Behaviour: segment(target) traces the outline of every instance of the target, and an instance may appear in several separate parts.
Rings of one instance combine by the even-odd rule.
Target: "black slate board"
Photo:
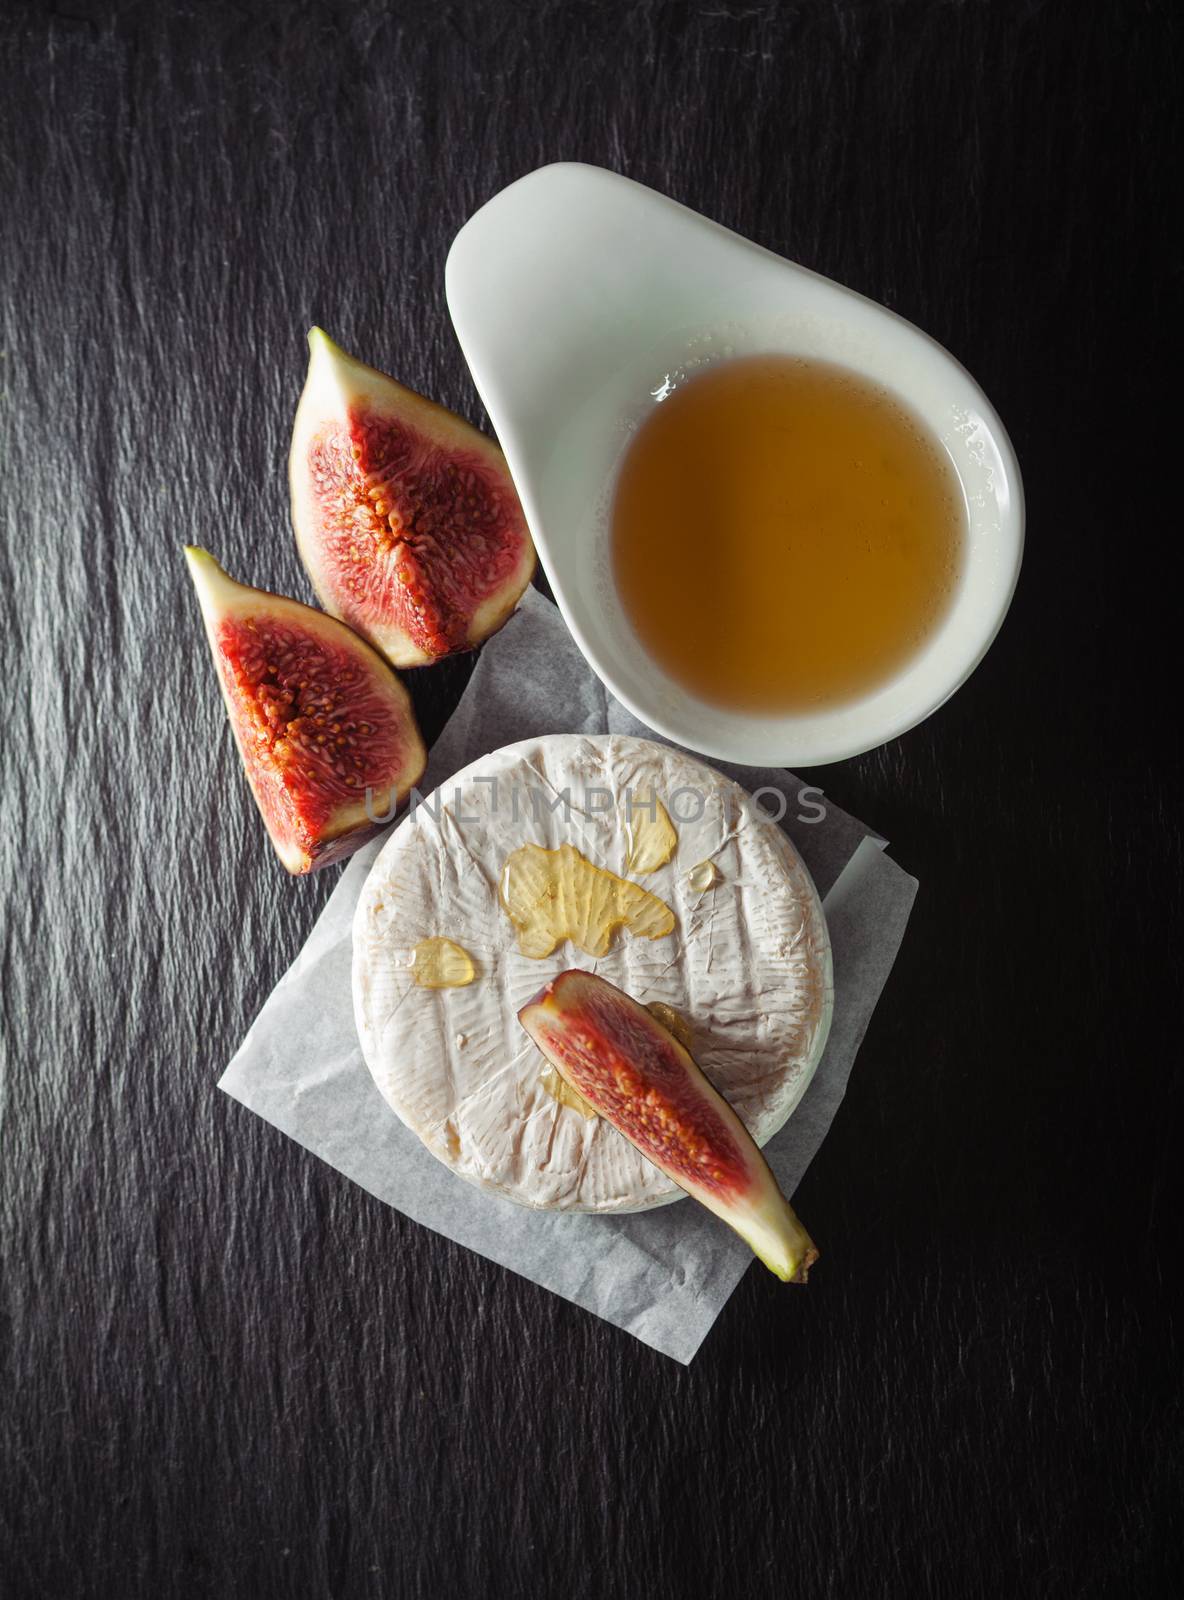
[[[1158,405],[1180,258],[1168,187],[1181,33],[1167,4],[799,3],[99,6],[66,0],[0,15],[0,444],[3,500],[4,824],[0,1596],[25,1597],[516,1596],[1105,1596],[1178,1591],[1183,1490],[1179,1328],[1169,1318],[1180,1251],[1169,1182],[1180,1140],[1180,854],[1177,598],[1160,566],[1178,523],[1173,409]],[[307,596],[286,523],[283,459],[310,321],[477,421],[482,419],[444,310],[441,269],[450,237],[476,204],[537,163],[594,160],[642,180],[913,318],[967,363],[999,407],[1021,455],[1029,501],[1028,559],[1013,612],[989,659],[949,707],[889,748],[815,775],[837,801],[884,831],[923,887],[905,948],[833,1132],[798,1196],[826,1257],[803,1294],[752,1271],[689,1371],[391,1213],[215,1092],[216,1075],[329,893],[327,878],[290,883],[275,866],[239,777],[177,547],[205,541],[246,579]],[[414,679],[426,733],[437,732],[467,677],[465,661]]]

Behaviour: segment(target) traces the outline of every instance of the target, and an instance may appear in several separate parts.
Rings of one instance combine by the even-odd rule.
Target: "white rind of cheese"
[[[512,744],[470,765],[415,808],[380,852],[363,890],[354,924],[353,1002],[365,1060],[386,1102],[435,1156],[468,1181],[525,1206],[601,1214],[642,1210],[680,1198],[683,1193],[604,1119],[590,1120],[555,1100],[542,1086],[543,1057],[521,1028],[516,1013],[548,980],[572,966],[596,972],[644,1003],[661,1001],[674,1007],[692,1023],[692,1055],[761,1145],[783,1125],[806,1089],[825,1045],[833,1002],[830,946],[818,893],[790,841],[739,786],[679,751],[633,737],[564,735]],[[527,841],[552,849],[570,842],[593,863],[625,877],[628,836],[620,817],[627,793],[646,794],[651,784],[676,823],[679,844],[668,864],[646,876],[642,887],[669,903],[677,918],[673,934],[654,941],[619,930],[607,955],[596,960],[565,941],[543,961],[520,955],[515,928],[498,899],[498,883],[507,856]],[[459,942],[475,960],[476,978],[465,988],[430,990],[415,985],[409,967],[416,942],[436,935]],[[690,867],[713,860],[721,875],[709,893],[698,893],[686,882]]]

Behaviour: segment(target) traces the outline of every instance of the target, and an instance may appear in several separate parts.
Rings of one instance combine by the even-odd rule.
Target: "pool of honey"
[[[622,461],[612,508],[611,547],[615,583],[626,614],[646,650],[674,679],[705,701],[770,713],[814,711],[856,699],[886,682],[916,653],[944,616],[958,584],[964,537],[964,514],[957,477],[937,442],[895,397],[845,368],[814,361],[767,354],[726,360],[674,387],[641,424]]]

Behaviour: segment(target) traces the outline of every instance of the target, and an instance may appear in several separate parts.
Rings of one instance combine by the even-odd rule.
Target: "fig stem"
[[[783,1282],[801,1284],[807,1283],[809,1269],[819,1258],[820,1253],[792,1207],[777,1190],[777,1204],[774,1214],[756,1212],[747,1226],[737,1220],[733,1224],[753,1250],[755,1255]]]
[[[795,1231],[792,1249],[797,1258],[796,1266],[787,1281],[791,1283],[804,1285],[807,1281],[810,1267],[819,1259],[820,1252],[790,1205],[788,1209]]]

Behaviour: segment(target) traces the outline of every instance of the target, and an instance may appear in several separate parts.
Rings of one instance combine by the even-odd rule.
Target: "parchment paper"
[[[678,1361],[689,1363],[753,1256],[732,1231],[689,1199],[637,1215],[614,1218],[532,1211],[488,1195],[462,1181],[432,1157],[383,1102],[363,1061],[355,1032],[351,988],[351,923],[362,883],[386,836],[352,857],[302,951],[272,993],[220,1081],[221,1088],[385,1202],[412,1218],[590,1310]],[[853,1060],[899,947],[918,885],[884,853],[884,840],[782,770],[716,766],[779,810],[774,790],[788,800],[783,824],[801,853],[822,895],[834,951],[835,1015],[825,1054],[800,1105],[764,1151],[785,1193],[791,1195],[824,1138],[845,1091]],[[420,790],[424,796],[478,756],[521,738],[563,732],[654,734],[612,699],[585,662],[552,603],[530,590],[518,612],[484,650],[460,705],[435,746]],[[824,1247],[815,1274],[826,1272],[825,1219],[804,1218]]]

